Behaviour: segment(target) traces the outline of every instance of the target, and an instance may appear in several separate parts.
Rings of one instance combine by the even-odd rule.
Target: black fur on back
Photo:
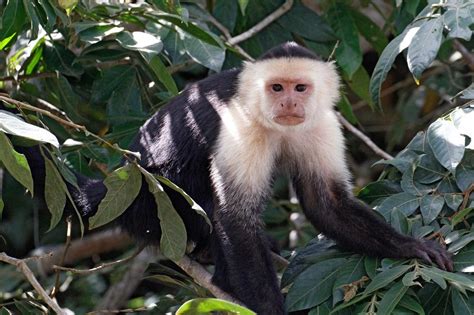
[[[320,57],[308,49],[297,44],[297,43],[290,41],[275,47],[271,49],[261,56],[258,60],[265,60],[283,58],[305,58],[315,60],[320,60]]]
[[[228,101],[236,94],[238,77],[241,69],[232,69],[211,76],[188,86],[176,97],[151,117],[140,129],[129,150],[140,152],[141,156],[140,164],[152,173],[164,176],[182,188],[203,208],[210,218],[214,209],[213,194],[209,175],[210,163],[209,158],[211,154],[219,132],[221,123],[218,111],[223,106],[227,106]],[[159,243],[161,232],[154,197],[149,193],[147,183],[144,181],[139,195],[126,212],[120,218],[121,225],[135,237],[147,243]],[[209,235],[209,228],[201,216],[197,215],[181,195],[165,186],[164,187],[174,206],[182,218],[186,226],[188,237],[199,245],[207,242]]]

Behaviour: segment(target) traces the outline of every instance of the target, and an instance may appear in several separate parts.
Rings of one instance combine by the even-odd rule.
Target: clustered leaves
[[[455,39],[469,47],[474,23],[474,6],[470,0],[426,1],[394,1],[389,17],[372,1],[360,1],[361,8],[345,0],[318,1],[318,13],[296,0],[288,12],[238,46],[230,45],[228,36],[237,36],[257,24],[281,5],[283,0],[224,0],[206,1],[206,8],[195,2],[154,0],[141,1],[137,4],[71,0],[9,0],[2,2],[0,28],[0,99],[0,166],[31,195],[35,194],[30,164],[16,147],[38,145],[45,160],[45,200],[51,217],[40,214],[40,231],[57,232],[67,203],[78,213],[67,186],[78,186],[71,168],[87,176],[104,176],[107,192],[96,215],[89,219],[89,229],[110,223],[121,215],[145,185],[155,198],[162,232],[161,251],[168,259],[177,260],[185,253],[187,239],[184,225],[165,192],[164,186],[181,193],[194,210],[210,222],[202,208],[185,192],[165,178],[148,172],[137,164],[138,155],[126,150],[137,130],[149,116],[178,93],[189,82],[241,64],[247,54],[255,58],[272,47],[288,40],[296,40],[325,58],[334,58],[339,67],[347,95],[343,95],[338,105],[340,111],[352,124],[359,121],[351,105],[354,99],[381,109],[382,84],[402,52],[409,70],[418,84],[425,84],[422,74],[441,59],[448,69],[461,68],[449,59]],[[472,223],[474,167],[473,144],[474,109],[468,104],[435,121],[392,160],[378,162],[387,165],[380,179],[360,190],[359,197],[369,203],[399,231],[418,237],[429,237],[447,245],[454,256],[456,273],[448,273],[415,261],[382,261],[338,251],[330,241],[317,239],[297,251],[282,278],[282,287],[288,291],[287,306],[289,310],[311,309],[310,314],[399,313],[468,314],[474,309],[472,276],[474,256]],[[6,185],[0,185],[0,219],[6,206],[7,219],[19,222],[24,231],[20,237],[11,222],[3,219],[1,244],[4,231],[10,246],[25,251],[20,240],[32,238],[32,228],[24,222],[32,213],[17,198],[21,193]],[[184,300],[206,294],[182,274],[162,266],[153,280],[173,287],[173,294],[158,294],[155,310],[163,313],[175,310]],[[449,70],[449,81],[443,85],[426,80],[426,87],[442,90],[464,102],[474,99],[474,86],[465,73]],[[38,310],[38,305],[21,296],[22,280],[9,267],[0,269],[0,292],[12,292],[16,309],[26,312]],[[185,304],[179,309],[182,314],[223,310],[252,314],[247,310],[215,299],[198,299]],[[401,98],[403,115],[398,128],[405,133],[403,126],[419,113],[420,88]],[[287,207],[295,214],[299,206],[278,199],[274,210],[264,220],[280,224],[288,219]],[[69,289],[99,298],[108,282],[98,276],[91,280],[102,285],[80,285]],[[362,37],[380,57],[372,74],[363,63]],[[26,102],[56,115],[59,121],[20,105]],[[386,23],[381,27],[362,8],[376,10]],[[81,312],[90,303],[73,298],[66,301]],[[81,233],[85,230],[81,217],[77,215]],[[288,238],[287,227],[278,232]],[[395,37],[389,43],[387,33]]]
[[[474,234],[473,230],[474,216],[471,212],[474,208],[474,152],[471,139],[474,139],[474,104],[455,110],[432,123],[426,132],[420,132],[394,159],[378,162],[388,165],[379,179],[365,187],[359,192],[359,197],[369,203],[398,231],[418,238],[427,237],[446,245],[449,252],[453,254],[455,273],[450,273],[431,266],[427,266],[415,260],[401,262],[385,259],[380,262],[372,258],[340,252],[332,248],[332,242],[315,240],[293,258],[282,279],[282,287],[290,285],[286,301],[288,309],[292,311],[311,309],[314,314],[327,314],[330,310],[337,314],[353,314],[361,312],[376,312],[380,314],[390,314],[394,312],[403,312],[453,314],[466,314],[472,312],[474,297],[474,278],[464,273],[474,271]],[[439,295],[438,299],[431,299],[435,294]]]

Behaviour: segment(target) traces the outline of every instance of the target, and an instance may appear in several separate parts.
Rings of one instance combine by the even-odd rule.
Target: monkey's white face
[[[326,117],[325,113],[332,111],[334,105],[339,97],[339,78],[333,63],[319,61],[303,58],[279,58],[260,61],[253,63],[246,63],[240,78],[239,92],[240,102],[249,114],[249,118],[255,120],[267,128],[282,131],[308,129],[318,125],[318,121]]]
[[[272,120],[278,124],[290,126],[298,125],[304,122],[306,118],[306,104],[308,104],[314,88],[311,80],[304,78],[275,77],[266,82],[265,83],[265,93],[269,102]]]

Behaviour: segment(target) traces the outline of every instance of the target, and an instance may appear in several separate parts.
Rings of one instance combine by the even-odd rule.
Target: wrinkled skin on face
[[[290,79],[286,78],[271,78],[266,84],[265,91],[272,107],[271,112],[273,121],[280,125],[293,126],[303,123],[306,117],[306,104],[310,103],[309,100],[313,90],[313,86],[309,80],[301,78],[294,78]]]

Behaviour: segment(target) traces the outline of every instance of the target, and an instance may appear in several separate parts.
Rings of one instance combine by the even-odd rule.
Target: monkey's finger
[[[428,247],[427,246],[426,250],[428,254],[431,258],[435,260],[437,266],[443,270],[449,270],[449,260],[444,253],[444,249],[442,250],[435,249]]]
[[[442,257],[444,261],[444,265],[446,266],[446,270],[452,272],[454,269],[452,257],[452,254],[448,253],[447,251],[443,251],[442,253]]]
[[[437,252],[435,253],[434,254],[434,259],[439,268],[446,271],[447,270],[447,266],[445,265],[445,261],[443,260],[441,254]]]
[[[419,258],[426,263],[432,265],[433,263],[432,261],[426,252],[422,250],[417,250],[416,253],[417,253],[417,257]]]

